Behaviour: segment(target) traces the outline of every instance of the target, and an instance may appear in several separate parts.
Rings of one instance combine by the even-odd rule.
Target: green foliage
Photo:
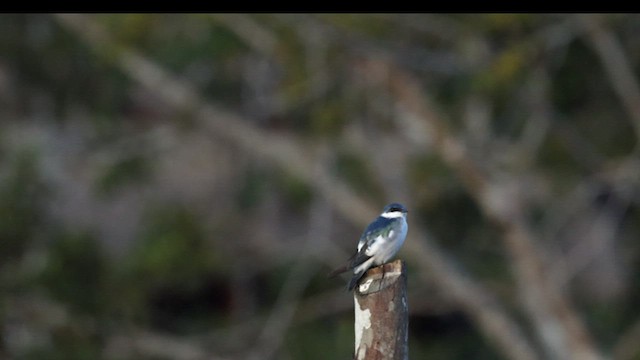
[[[370,198],[376,198],[376,194],[381,195],[380,185],[375,181],[371,171],[369,168],[370,164],[364,159],[355,154],[348,152],[338,152],[335,164],[335,171],[344,181],[352,186],[357,192]]]
[[[240,51],[247,49],[246,45],[225,27],[218,24],[213,17],[191,14],[112,14],[101,16],[102,22],[107,25],[111,32],[119,42],[142,49],[149,52],[166,66],[172,69],[181,69],[185,66],[204,57],[211,59],[232,58],[238,55]]]
[[[152,209],[148,215],[147,225],[140,236],[137,246],[132,255],[133,270],[141,281],[141,285],[150,289],[156,286],[177,285],[186,289],[196,285],[211,264],[210,259],[211,249],[207,248],[203,229],[199,221],[194,214],[184,207],[177,205],[169,205]]]
[[[41,177],[38,168],[38,153],[32,149],[26,149],[13,154],[6,155],[6,168],[9,172],[0,180],[0,266],[13,259],[20,258],[33,240],[43,219],[43,211],[42,207],[47,195],[47,188]]]
[[[574,42],[567,49],[566,59],[559,68],[555,79],[555,85],[551,90],[553,101],[562,115],[567,130],[572,130],[576,132],[575,139],[586,144],[593,144],[596,152],[609,156],[623,156],[629,153],[635,145],[634,131],[628,116],[619,105],[620,101],[613,92],[606,74],[600,67],[600,63],[591,50],[582,43]],[[583,76],[586,72],[590,76]]]
[[[105,309],[105,305],[109,302],[112,295],[107,287],[108,265],[101,248],[93,236],[85,232],[62,232],[53,238],[48,254],[46,265],[39,278],[40,282],[56,300],[67,305],[74,311],[86,314],[101,314]]]
[[[416,156],[411,159],[409,169],[409,180],[416,191],[413,195],[416,202],[419,206],[413,210],[417,217],[423,219],[432,233],[439,239],[446,239],[444,246],[455,252],[468,268],[481,277],[504,280],[503,275],[509,275],[500,243],[496,243],[500,237],[499,231],[487,223],[478,221],[483,215],[474,200],[465,192],[460,191],[460,183],[454,174],[435,156]],[[457,224],[452,228],[451,223]]]
[[[344,105],[336,100],[326,102],[319,106],[312,107],[312,111],[309,115],[310,133],[316,136],[336,136],[342,129],[345,124],[345,118]]]
[[[214,96],[228,104],[238,103],[238,96],[241,91],[241,83],[237,80],[241,76],[242,62],[237,60],[248,49],[227,27],[221,25],[211,16],[204,16],[196,14],[112,14],[100,16],[102,21],[122,43],[141,50],[154,61],[173,72],[180,74],[195,84],[206,95]],[[111,52],[116,52],[120,49],[112,49]]]
[[[53,335],[50,346],[37,347],[27,352],[24,356],[20,357],[21,360],[38,360],[42,359],[55,360],[93,360],[103,358],[99,339],[94,335],[80,329],[65,328],[57,330]]]
[[[488,71],[480,73],[476,79],[476,85],[481,93],[488,93],[506,100],[510,97],[509,91],[519,85],[518,81],[522,80],[523,76],[531,65],[532,55],[529,47],[524,44],[518,44],[518,46],[514,46],[506,49],[498,54],[493,60],[489,67]]]
[[[12,68],[11,77],[12,94],[23,101],[10,101],[4,109],[48,111],[59,121],[64,121],[71,107],[84,107],[98,114],[112,116],[121,111],[126,102],[128,80],[112,66],[90,52],[86,45],[80,42],[69,32],[62,31],[52,17],[47,15],[29,14],[9,15],[3,14],[0,25],[5,31],[0,31],[0,51],[3,55],[3,63]],[[35,105],[24,101],[36,94],[47,99],[44,109],[30,109]]]
[[[387,22],[382,17],[378,18],[371,16],[365,17],[355,14],[341,14],[337,15],[324,15],[326,20],[334,24],[349,30],[350,31],[357,31],[373,37],[382,37],[389,34],[387,26],[388,26]]]
[[[312,324],[297,326],[293,331],[289,332],[285,340],[286,350],[292,359],[324,360],[328,357],[349,359],[353,351],[353,326],[352,322],[348,321],[332,322],[334,321],[319,321]]]
[[[522,36],[526,36],[530,32],[535,29],[544,24],[545,16],[538,16],[530,14],[483,14],[477,17],[467,18],[476,24],[478,30],[486,31],[488,35],[492,36],[492,40],[497,42],[512,41],[514,42],[522,40]]]
[[[423,205],[420,207],[427,207],[434,206],[450,188],[456,186],[457,182],[451,172],[439,158],[432,156],[417,155],[410,158],[408,167],[409,173],[407,176],[412,188],[416,189],[413,195],[417,203]]]
[[[284,201],[291,206],[292,209],[299,211],[308,208],[313,198],[313,192],[309,184],[290,174],[282,172],[278,178],[278,186],[282,193]]]
[[[118,274],[119,297],[114,300],[114,311],[124,318],[153,328],[176,333],[190,333],[196,331],[203,331],[211,326],[211,322],[224,308],[224,298],[221,292],[226,285],[216,280],[214,269],[217,257],[215,250],[208,246],[201,222],[193,212],[177,204],[166,204],[152,209],[148,212],[144,228],[135,247],[126,260],[125,265]]]
[[[105,170],[105,173],[98,179],[97,188],[97,192],[107,195],[119,190],[124,186],[133,183],[141,183],[149,179],[151,170],[151,166],[148,159],[138,154],[132,154],[120,160]]]
[[[245,170],[245,174],[239,187],[238,188],[236,196],[236,201],[239,207],[242,211],[246,211],[258,205],[264,197],[268,187],[268,177],[266,173],[255,167],[250,167]]]
[[[422,316],[418,315],[410,318],[409,327],[409,357],[419,359],[425,358],[444,359],[496,360],[502,359],[478,337],[474,328],[462,313],[444,313],[437,316]],[[416,337],[417,332],[423,336]]]

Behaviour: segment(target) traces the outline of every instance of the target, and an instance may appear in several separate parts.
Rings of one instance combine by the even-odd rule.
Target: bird
[[[381,265],[389,261],[398,251],[404,242],[408,231],[407,216],[407,210],[402,204],[393,202],[385,206],[381,214],[365,228],[359,240],[356,253],[348,260],[347,264],[331,272],[329,276],[332,277],[352,269],[353,275],[348,285],[348,291],[352,291],[367,270],[372,267]]]

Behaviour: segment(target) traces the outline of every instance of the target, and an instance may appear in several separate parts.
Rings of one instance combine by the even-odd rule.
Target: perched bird
[[[349,291],[353,290],[365,272],[372,267],[382,265],[391,259],[397,252],[405,240],[408,229],[408,225],[406,219],[407,211],[405,207],[398,203],[391,203],[385,207],[382,213],[371,223],[366,228],[361,236],[357,247],[357,251],[349,260],[348,264],[332,272],[329,276],[333,276],[349,270],[353,270],[353,276],[350,281],[348,287]]]

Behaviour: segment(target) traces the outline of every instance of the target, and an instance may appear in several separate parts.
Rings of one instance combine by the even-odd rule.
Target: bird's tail
[[[328,278],[332,278],[349,270],[349,269],[348,265],[344,265],[330,272],[327,276]]]

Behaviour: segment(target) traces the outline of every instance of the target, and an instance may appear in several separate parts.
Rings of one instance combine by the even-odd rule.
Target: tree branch
[[[635,79],[637,77],[632,68],[628,60],[623,47],[618,40],[609,30],[602,26],[597,15],[582,15],[580,19],[586,31],[587,39],[592,45],[596,53],[599,57],[602,63],[604,69],[609,78],[611,86],[621,101],[627,113],[631,120],[631,124],[636,134],[636,150],[640,148],[640,87]]]

